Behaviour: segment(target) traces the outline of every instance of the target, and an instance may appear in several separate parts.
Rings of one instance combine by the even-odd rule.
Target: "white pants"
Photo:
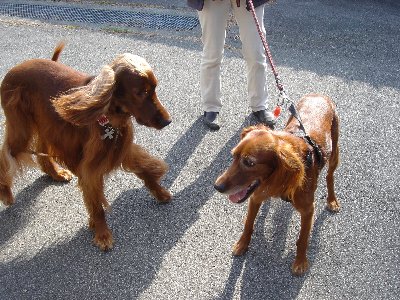
[[[204,6],[203,10],[198,12],[202,31],[203,50],[200,69],[200,81],[201,95],[204,111],[209,112],[219,112],[222,106],[221,97],[221,76],[220,68],[223,57],[226,33],[227,20],[231,9],[233,9],[234,15],[239,26],[239,32],[242,45],[242,53],[247,65],[247,84],[250,107],[253,111],[259,111],[267,108],[267,92],[266,77],[267,67],[264,49],[254,20],[251,12],[246,10],[246,0],[241,0],[240,8],[236,6],[236,0],[205,0]],[[264,5],[260,5],[255,11],[263,32],[265,32],[263,20],[264,14]]]

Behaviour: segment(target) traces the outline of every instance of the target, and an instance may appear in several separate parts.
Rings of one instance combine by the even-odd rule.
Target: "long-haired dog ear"
[[[283,195],[292,200],[294,194],[297,189],[301,187],[304,183],[305,177],[305,168],[303,163],[301,159],[297,153],[293,149],[291,145],[285,144],[280,144],[276,150],[277,160],[277,165],[276,169],[272,175],[271,181],[271,185],[276,189],[277,194]]]
[[[113,70],[110,66],[104,66],[99,75],[94,78],[88,85],[72,89],[66,93],[61,95],[53,100],[53,105],[58,114],[66,121],[79,126],[87,125],[94,122],[106,111],[111,99],[115,85],[115,74]]]

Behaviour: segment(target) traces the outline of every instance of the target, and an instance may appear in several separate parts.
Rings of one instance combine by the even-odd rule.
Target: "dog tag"
[[[104,140],[107,138],[112,139],[114,138],[114,129],[109,127],[108,126],[105,130],[105,134],[101,136],[101,139]]]

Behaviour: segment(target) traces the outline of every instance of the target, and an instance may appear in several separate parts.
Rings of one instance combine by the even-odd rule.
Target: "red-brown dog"
[[[319,160],[315,149],[302,137],[295,134],[300,132],[298,121],[293,116],[289,118],[284,131],[273,131],[263,126],[253,126],[243,130],[239,144],[232,151],[234,159],[232,165],[215,181],[215,187],[219,192],[229,194],[229,199],[235,203],[243,202],[250,196],[247,218],[242,236],[235,245],[233,251],[234,255],[241,255],[248,249],[255,219],[262,202],[271,197],[278,197],[290,201],[301,217],[301,229],[297,244],[297,252],[295,260],[292,266],[292,272],[297,275],[304,273],[308,267],[308,263],[306,255],[309,237],[313,221],[314,209],[314,196],[317,186],[318,176],[324,164],[328,162],[329,166],[326,179],[328,192],[327,201],[328,210],[336,212],[340,209],[334,190],[334,172],[338,164],[339,158],[338,138],[339,132],[339,122],[334,103],[326,96],[314,94],[303,97],[298,104],[297,110],[308,134],[321,151],[322,155]]]
[[[138,123],[158,129],[165,127],[170,123],[170,116],[159,101],[155,92],[157,81],[148,63],[141,57],[130,54],[118,55],[111,64],[103,67],[98,76],[90,76],[57,62],[64,45],[59,43],[51,59],[35,59],[26,61],[12,68],[6,75],[1,85],[1,103],[6,117],[4,142],[0,155],[0,200],[6,205],[14,204],[14,198],[11,190],[14,178],[18,170],[28,163],[32,163],[32,153],[37,154],[37,162],[43,171],[57,181],[69,181],[74,173],[78,178],[78,183],[83,193],[84,202],[89,215],[89,226],[94,232],[94,243],[102,250],[110,249],[113,244],[112,234],[106,222],[104,209],[108,204],[103,193],[105,176],[118,168],[135,173],[155,197],[160,201],[169,201],[172,195],[158,183],[167,170],[166,163],[152,156],[139,146],[133,143],[133,127],[131,118],[134,117]]]

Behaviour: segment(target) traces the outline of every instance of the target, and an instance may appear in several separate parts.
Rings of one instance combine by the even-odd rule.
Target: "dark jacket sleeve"
[[[204,0],[187,0],[187,5],[190,7],[200,11],[203,9],[204,4]]]
[[[187,5],[190,7],[200,11],[203,9],[204,3],[205,0],[187,0]],[[257,7],[269,1],[270,0],[253,0],[253,3],[254,7]],[[248,1],[246,0],[246,7],[248,11],[250,9],[248,3]]]

